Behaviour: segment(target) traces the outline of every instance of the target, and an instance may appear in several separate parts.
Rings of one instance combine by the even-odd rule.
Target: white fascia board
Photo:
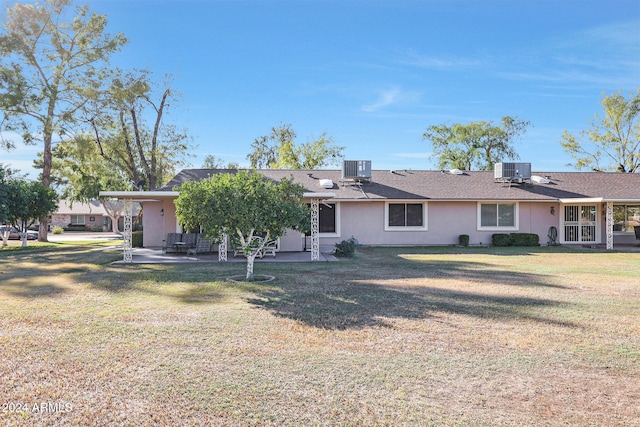
[[[180,193],[177,191],[102,191],[98,193],[102,197],[132,198],[167,197],[178,197]],[[302,197],[309,198],[319,198],[326,199],[335,197],[335,193],[331,192],[305,192]]]
[[[597,197],[593,198],[562,198],[558,200],[560,203],[565,204],[589,203],[601,203],[605,201],[605,199],[601,197]]]
[[[640,202],[640,198],[619,199],[610,199],[606,198],[602,200],[604,201],[602,202],[624,203],[636,203]]]
[[[129,198],[146,198],[153,197],[151,198],[164,197],[177,197],[179,194],[179,192],[173,191],[99,191],[99,197]]]
[[[325,192],[304,192],[303,195],[304,198],[316,198],[327,199],[331,199],[335,197],[335,193]]]

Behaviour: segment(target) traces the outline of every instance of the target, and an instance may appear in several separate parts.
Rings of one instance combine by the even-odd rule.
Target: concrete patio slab
[[[185,254],[167,253],[163,253],[161,249],[139,248],[134,248],[132,252],[132,264],[160,264],[183,263],[218,263],[218,253],[202,254],[198,256],[189,256]],[[292,263],[311,262],[311,252],[278,252],[276,257],[267,256],[261,259],[256,257],[255,263],[284,263],[288,262]],[[321,253],[319,262],[334,262],[339,260],[334,255],[326,253]],[[235,257],[229,252],[227,262],[246,263],[246,258],[241,256]],[[112,264],[125,264],[122,259]]]

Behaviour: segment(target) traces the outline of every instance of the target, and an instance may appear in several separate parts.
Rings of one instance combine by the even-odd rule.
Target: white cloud
[[[404,49],[399,52],[399,56],[396,60],[397,63],[420,68],[436,70],[467,68],[472,68],[480,66],[487,62],[483,59],[468,58],[462,57],[425,55],[412,49]]]
[[[379,110],[385,107],[392,105],[397,102],[398,98],[401,93],[400,89],[396,88],[383,91],[379,94],[378,99],[374,103],[367,105],[363,106],[362,109],[365,112],[374,112]]]
[[[394,106],[412,103],[420,97],[420,93],[413,91],[406,91],[394,86],[389,89],[379,91],[377,98],[373,103],[362,106],[361,110],[367,113],[377,112],[391,106]]]

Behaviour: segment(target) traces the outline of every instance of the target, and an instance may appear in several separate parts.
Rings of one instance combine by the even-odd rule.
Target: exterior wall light
[[[550,213],[551,215],[555,215],[555,208],[556,207],[552,206],[550,208]]]

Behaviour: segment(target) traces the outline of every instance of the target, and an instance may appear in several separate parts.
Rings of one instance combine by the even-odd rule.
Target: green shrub
[[[462,246],[467,247],[469,244],[469,239],[470,241],[469,235],[463,234],[462,233],[459,237],[459,244]]]
[[[537,234],[529,233],[513,233],[509,234],[492,234],[492,242],[493,246],[539,246],[539,237]]]
[[[60,226],[56,226],[52,228],[52,233],[55,234],[62,234],[64,233],[64,229]]]
[[[73,225],[69,224],[66,228],[65,226],[64,229],[66,231],[87,231],[87,228],[83,225]]]
[[[508,234],[504,234],[498,233],[492,235],[492,242],[493,246],[511,246],[512,244],[511,236]]]
[[[353,237],[335,244],[335,249],[334,254],[339,257],[350,257],[354,255],[356,249],[359,245],[357,240]]]
[[[512,245],[517,246],[539,246],[539,237],[537,234],[529,233],[512,233],[511,236]]]
[[[143,247],[143,232],[141,231],[136,231],[132,232],[132,247]]]

